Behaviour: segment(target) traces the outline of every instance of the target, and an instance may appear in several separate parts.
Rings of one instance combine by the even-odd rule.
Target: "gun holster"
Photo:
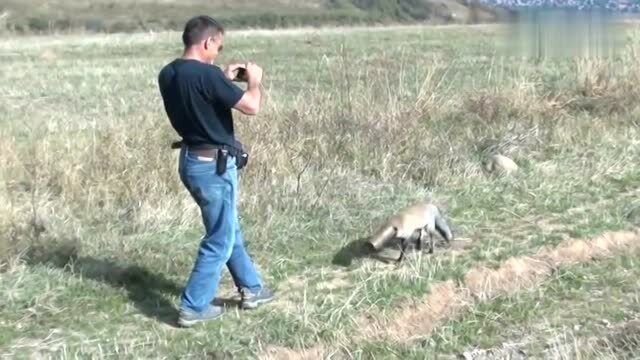
[[[219,149],[217,150],[216,163],[216,171],[217,175],[221,175],[225,173],[227,168],[228,151],[224,149]]]
[[[249,156],[249,154],[242,150],[240,154],[236,156],[236,165],[238,170],[243,169],[241,168],[245,167],[248,162]]]

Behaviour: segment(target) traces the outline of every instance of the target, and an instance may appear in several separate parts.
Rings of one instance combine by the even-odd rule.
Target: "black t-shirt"
[[[194,146],[209,145],[224,145],[233,146],[235,141],[232,113],[233,106],[240,100],[244,91],[227,78],[223,71],[218,67],[195,60],[178,58],[163,67],[158,76],[158,81],[166,112],[172,126],[181,137],[185,144]]]

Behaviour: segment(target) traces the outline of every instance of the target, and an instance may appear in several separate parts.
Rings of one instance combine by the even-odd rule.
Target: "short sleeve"
[[[220,105],[227,108],[232,108],[236,105],[243,95],[244,91],[230,80],[226,76],[222,70],[216,66],[212,66],[212,70],[207,75],[204,82],[204,92],[207,100],[213,104]]]

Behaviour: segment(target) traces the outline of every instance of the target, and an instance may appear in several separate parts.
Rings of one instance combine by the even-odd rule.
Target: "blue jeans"
[[[235,156],[228,156],[227,171],[221,175],[216,175],[216,160],[211,161],[203,160],[183,147],[180,152],[179,165],[179,173],[181,180],[200,208],[205,230],[205,234],[201,241],[195,263],[181,298],[181,308],[189,311],[203,312],[214,298],[218,287],[223,267],[225,263],[237,288],[248,288],[253,292],[262,288],[262,280],[245,248],[243,236],[238,219],[237,202],[237,172]]]

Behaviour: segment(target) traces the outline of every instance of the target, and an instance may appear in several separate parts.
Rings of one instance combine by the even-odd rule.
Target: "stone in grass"
[[[487,160],[485,164],[485,168],[489,173],[500,174],[512,174],[518,171],[519,167],[513,160],[503,155],[499,154],[494,154]]]

